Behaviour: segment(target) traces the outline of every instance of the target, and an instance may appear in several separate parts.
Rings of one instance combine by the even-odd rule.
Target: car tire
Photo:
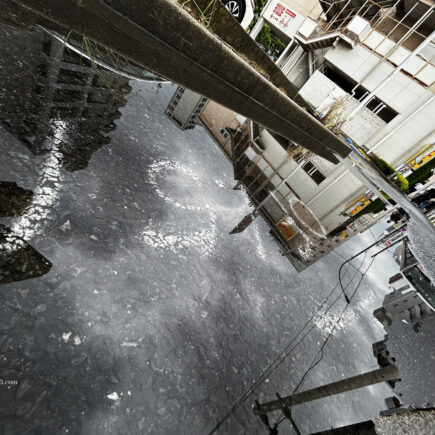
[[[224,5],[226,8],[233,16],[240,24],[245,16],[246,8],[245,0],[221,0]]]

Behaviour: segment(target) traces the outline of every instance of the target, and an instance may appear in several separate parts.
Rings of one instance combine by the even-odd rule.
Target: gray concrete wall
[[[344,121],[341,127],[342,131],[357,144],[363,145],[378,131],[387,124],[384,121],[367,108],[361,109],[356,116],[345,121],[348,116],[359,104],[355,98],[351,98],[345,91],[330,79],[317,70],[309,79],[300,90],[300,92],[304,99],[317,110],[320,114],[325,115],[331,107],[339,101],[343,101],[340,111],[340,118]]]
[[[344,211],[345,205],[352,199],[367,190],[367,188],[349,172],[348,173],[320,196],[312,203],[310,204],[310,208],[319,219],[323,221],[328,215],[329,217],[325,224],[329,226],[333,223],[335,219],[339,220],[339,212]],[[322,183],[319,187],[324,187],[322,184],[326,185],[335,181],[343,171],[339,171],[327,179],[327,182]],[[312,195],[310,199],[315,197]]]
[[[427,139],[434,140],[434,125],[435,99],[416,114],[415,114],[426,100],[416,101],[408,107],[407,111],[399,115],[386,126],[380,130],[366,142],[365,146],[369,149],[375,146],[384,137],[391,132],[398,128],[392,135],[375,150],[376,154],[388,161],[394,166],[404,163],[409,156],[418,151],[419,148]],[[430,94],[427,99],[431,98],[433,94]],[[411,115],[412,118],[408,119]]]
[[[61,9],[55,0],[17,0],[18,3],[23,4],[69,29],[73,29],[156,73],[182,85],[202,95],[206,96],[288,138],[334,162],[339,162],[332,150],[343,156],[349,155],[349,147],[315,120],[275,86],[256,71],[238,55],[227,47],[204,27],[170,0],[149,0],[145,2],[108,2],[102,3],[89,0],[82,0],[79,5],[71,0],[65,1]]]

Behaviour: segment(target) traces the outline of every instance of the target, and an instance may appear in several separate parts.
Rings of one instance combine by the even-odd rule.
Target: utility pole
[[[367,386],[396,379],[398,375],[398,368],[394,365],[387,365],[387,366],[368,372],[342,380],[309,390],[262,404],[256,404],[253,409],[254,414],[261,416],[274,411],[281,410],[286,407],[289,408],[293,406],[345,392],[361,388]]]
[[[294,420],[290,408],[284,405],[283,405],[281,409],[284,415],[290,422],[296,434],[297,435],[301,435],[301,433]],[[283,400],[282,399],[281,397],[277,392],[276,395],[279,401]]]

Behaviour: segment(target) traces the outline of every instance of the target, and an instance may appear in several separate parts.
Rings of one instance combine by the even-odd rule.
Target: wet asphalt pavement
[[[0,378],[15,385],[0,385],[0,434],[205,434],[297,332],[337,282],[337,272],[342,260],[373,240],[370,232],[360,235],[301,274],[297,274],[267,234],[267,226],[259,219],[243,234],[229,237],[228,232],[250,210],[244,193],[233,190],[232,166],[202,129],[182,133],[162,115],[175,86],[123,81],[116,77],[95,77],[84,64],[70,69],[83,75],[56,72],[66,85],[59,93],[63,98],[55,101],[40,77],[54,77],[56,45],[48,46],[41,34],[31,36],[35,46],[25,45],[16,27],[4,28],[12,47],[2,65],[17,63],[1,78],[0,177],[34,193],[31,202],[19,216],[0,218],[0,222],[53,263],[48,275],[0,286]],[[369,271],[322,359],[305,383],[304,389],[376,368],[370,345],[383,337],[384,331],[371,315],[387,291],[386,280],[397,268],[388,255],[382,255]],[[292,391],[345,306],[342,299],[330,313],[316,318],[314,330],[220,431],[227,434],[261,434],[265,431],[250,410],[253,399],[268,400]],[[382,385],[296,408],[293,415],[305,433],[366,419],[378,414],[389,391]],[[115,94],[94,90],[101,79],[100,87],[117,87]],[[280,433],[292,433],[285,421],[280,427]],[[26,62],[21,63],[22,43],[27,49]],[[41,63],[40,49],[51,54]],[[346,278],[352,277],[356,271],[351,268]],[[49,125],[49,133],[39,128]]]

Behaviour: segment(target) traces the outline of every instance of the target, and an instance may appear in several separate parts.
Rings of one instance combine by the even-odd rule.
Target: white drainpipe
[[[294,37],[291,37],[290,41],[286,47],[277,60],[276,63],[278,66],[279,68],[282,61],[285,57],[294,44]]]
[[[312,76],[314,72],[313,57],[313,52],[309,51],[308,54],[308,65],[309,77],[311,77]]]
[[[255,208],[255,212],[259,209],[269,200],[271,196],[273,196],[275,192],[277,192],[279,188],[283,186],[294,174],[297,171],[307,162],[303,159],[298,165],[298,166],[291,171],[282,181],[276,188],[269,192],[265,199],[258,204]]]

